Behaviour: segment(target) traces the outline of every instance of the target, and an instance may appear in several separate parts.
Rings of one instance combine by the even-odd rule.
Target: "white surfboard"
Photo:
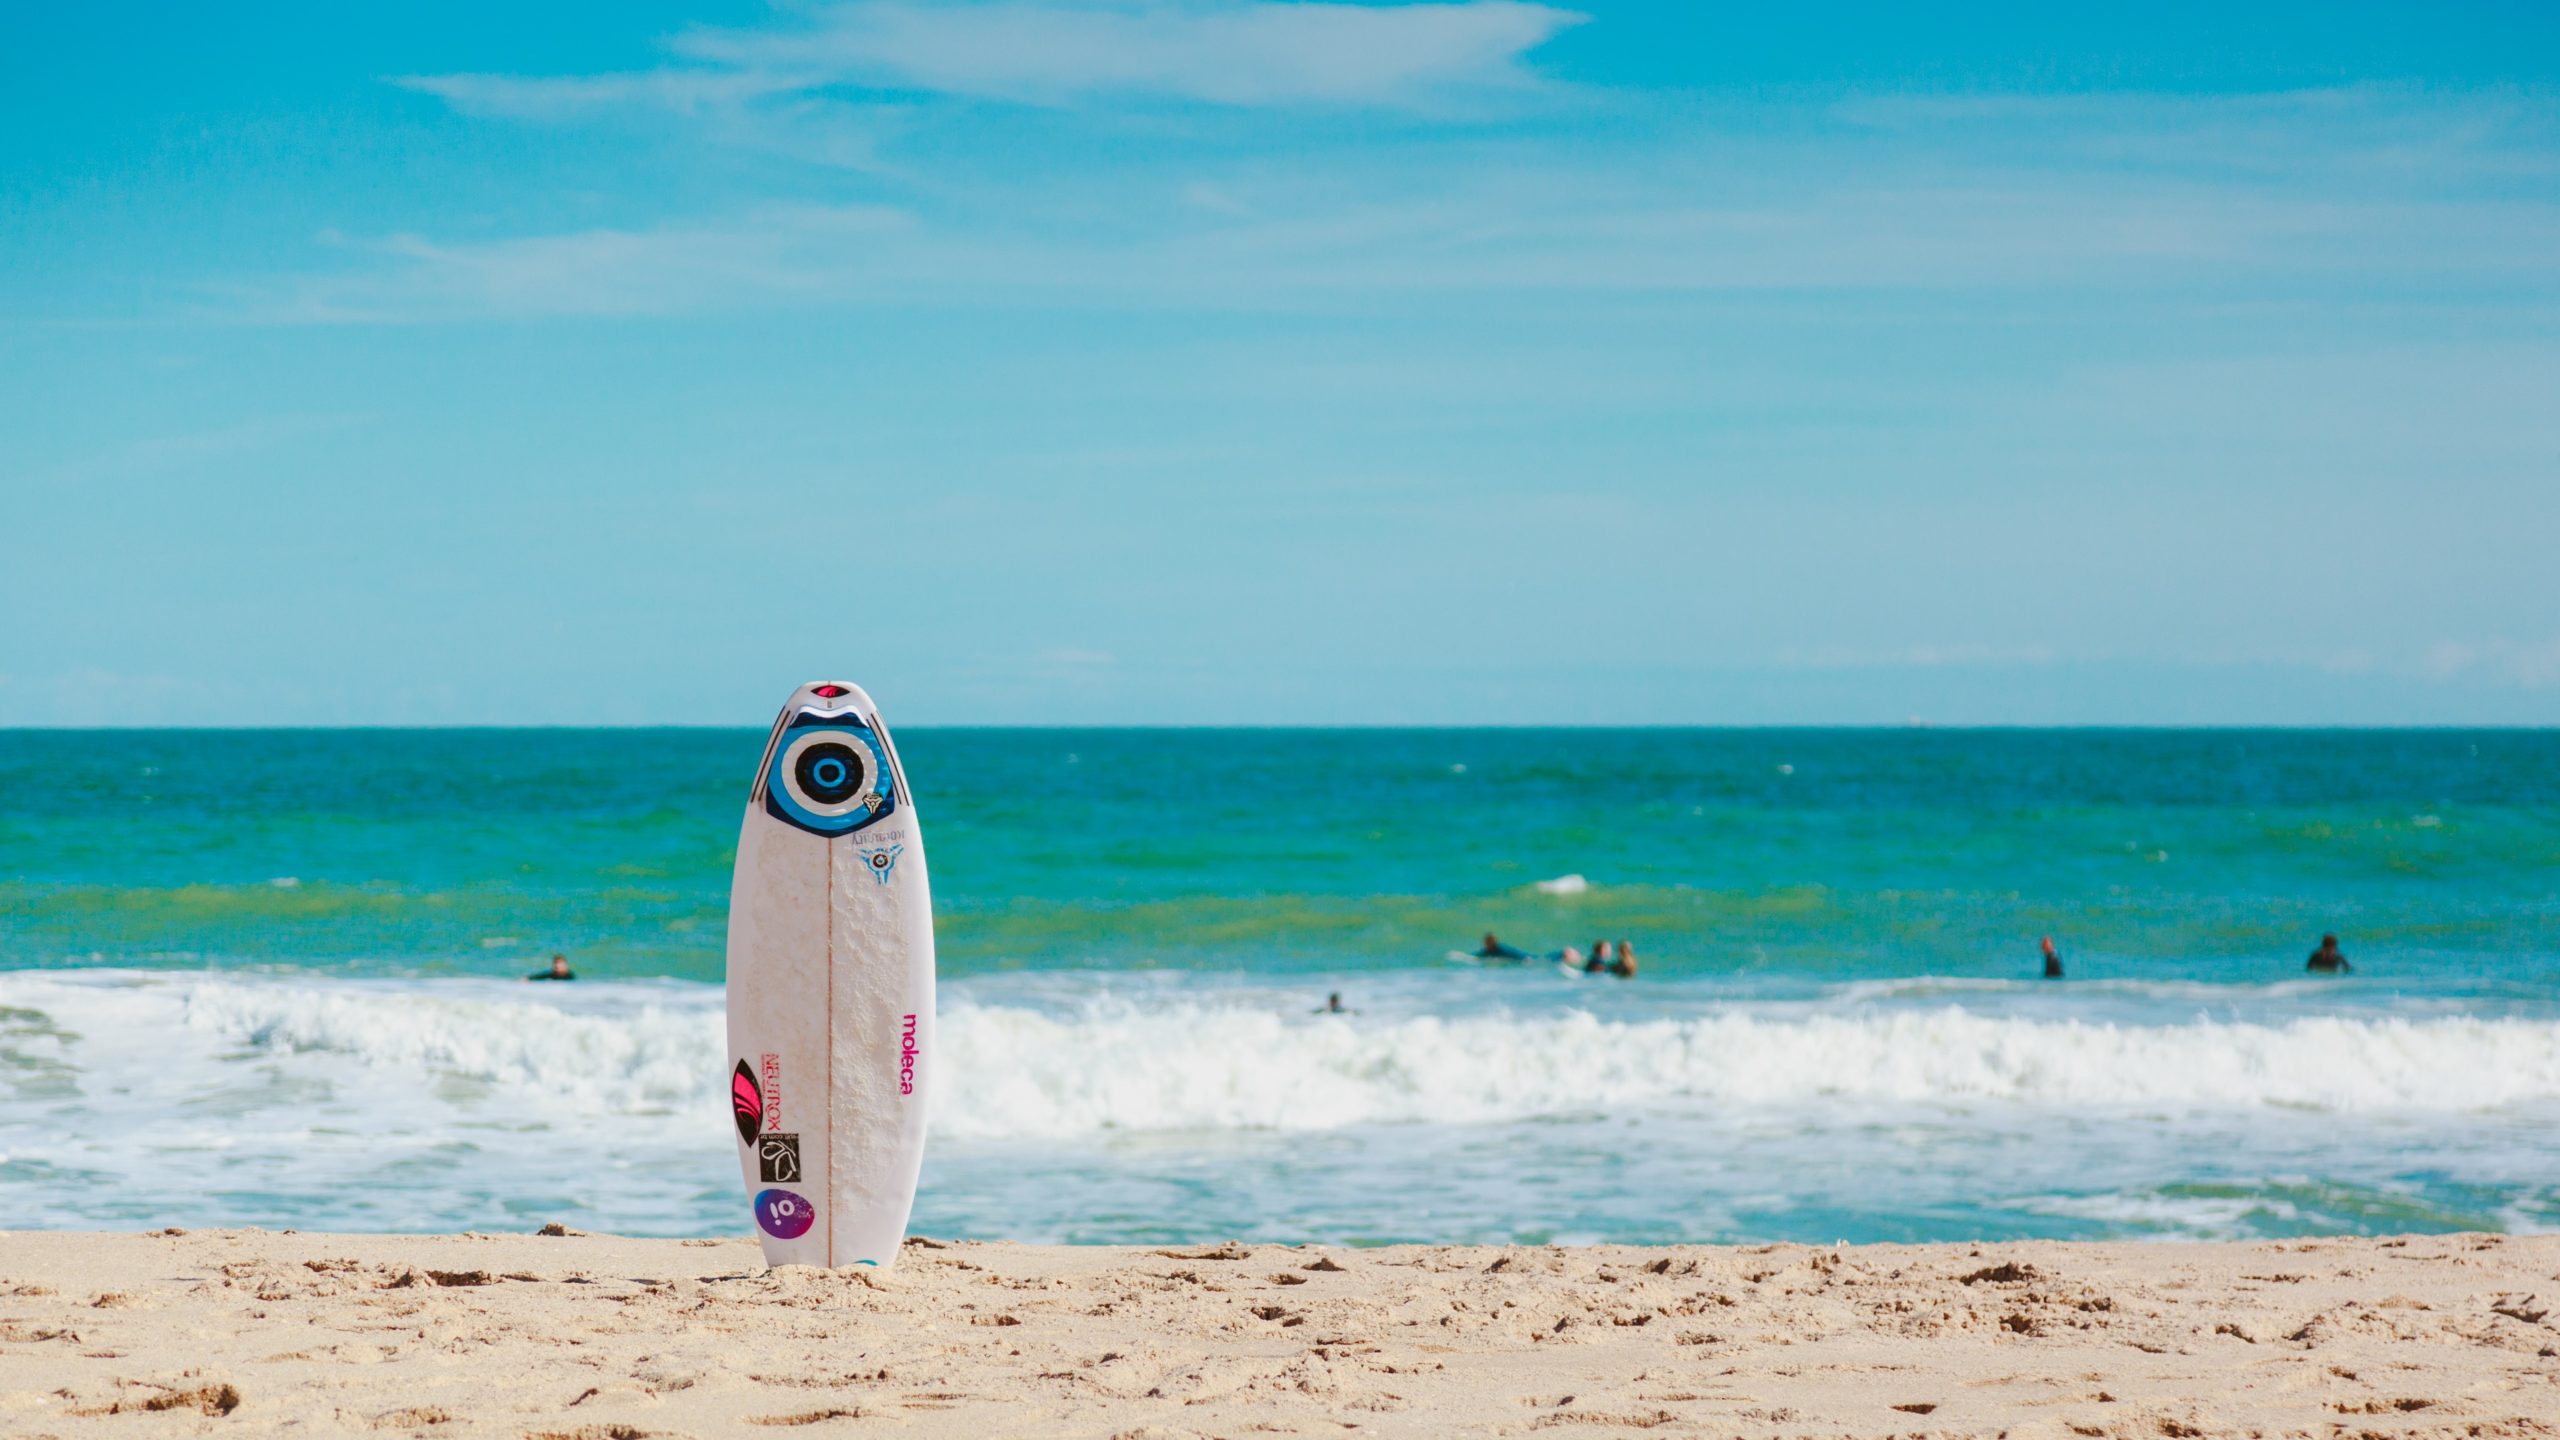
[[[913,801],[893,744],[869,696],[846,682],[815,682],[794,692],[776,721],[744,815],[733,878],[727,950],[727,1025],[732,1115],[752,1216],[768,1264],[891,1265],[899,1253],[920,1172],[932,1071],[935,964],[928,876]]]

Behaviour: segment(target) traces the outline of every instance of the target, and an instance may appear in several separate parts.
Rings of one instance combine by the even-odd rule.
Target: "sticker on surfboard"
[[[763,1126],[763,1099],[760,1085],[748,1062],[741,1060],[732,1076],[732,1097],[734,1118],[742,1143],[753,1143]]]
[[[749,788],[733,877],[728,940],[727,1010],[732,1108],[744,1202],[769,1264],[885,1265],[898,1257],[920,1170],[934,1069],[934,954],[929,883],[921,831],[895,744],[870,697],[848,682],[801,685],[781,707]]]

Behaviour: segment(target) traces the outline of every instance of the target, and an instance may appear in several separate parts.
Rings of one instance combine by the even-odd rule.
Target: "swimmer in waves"
[[[1603,939],[1594,942],[1588,955],[1569,945],[1556,956],[1560,968],[1568,975],[1593,976],[1604,974],[1621,979],[1633,979],[1638,973],[1637,961],[1631,942],[1623,939],[1613,942]]]

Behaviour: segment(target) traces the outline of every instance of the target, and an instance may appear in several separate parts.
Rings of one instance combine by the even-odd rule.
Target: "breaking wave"
[[[1309,1130],[1400,1123],[1476,1124],[1658,1105],[1733,1111],[1842,1105],[2465,1112],[2560,1101],[2560,1022],[2517,1018],[2299,1018],[2279,1023],[2212,1022],[2142,1025],[1988,1015],[1957,1006],[1781,1015],[1728,1011],[1687,1018],[1606,1019],[1579,1011],[1409,1018],[1323,1017],[1170,997],[1033,1008],[950,1000],[941,1015],[938,1132],[973,1139],[1063,1137],[1104,1131]],[[589,983],[572,990],[477,981],[372,981],[59,972],[0,976],[0,1053],[20,1075],[126,1076],[133,1093],[229,1084],[246,1066],[331,1085],[346,1106],[495,1108],[533,1123],[699,1112],[706,1127],[726,1123],[719,991],[702,985]]]
[[[1781,1019],[1738,1015],[1623,1023],[1581,1014],[1407,1020],[1375,1025],[1220,1010],[1181,1010],[1058,1018],[1004,1009],[961,1009],[946,1018],[943,1038],[957,1084],[943,1122],[956,1132],[987,1135],[1202,1128],[1320,1129],[1373,1122],[1488,1122],[1680,1101],[1744,1108],[1842,1103],[2208,1108],[2278,1106],[2331,1110],[2477,1110],[2560,1099],[2560,1023],[2503,1019],[2302,1019],[2278,1025],[2233,1023],[2127,1026],[1984,1016],[1951,1007],[1920,1011]]]

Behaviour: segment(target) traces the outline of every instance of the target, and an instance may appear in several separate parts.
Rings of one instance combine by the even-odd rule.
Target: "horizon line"
[[[2560,733],[2560,723],[2495,722],[2299,723],[2248,721],[2065,723],[1906,720],[1902,721],[1630,722],[1550,721],[1441,723],[1421,722],[1116,722],[1060,723],[953,721],[906,722],[894,727],[901,730],[1106,731],[1222,731],[1242,733],[1357,731],[1393,732],[1582,730],[1587,731],[1736,731],[1826,730],[1848,732],[2004,731],[2117,733],[2140,732],[2195,732],[2456,733],[2471,732]],[[197,724],[0,725],[0,736],[47,734],[156,733],[349,732],[718,731],[770,729],[771,722],[525,722]]]

